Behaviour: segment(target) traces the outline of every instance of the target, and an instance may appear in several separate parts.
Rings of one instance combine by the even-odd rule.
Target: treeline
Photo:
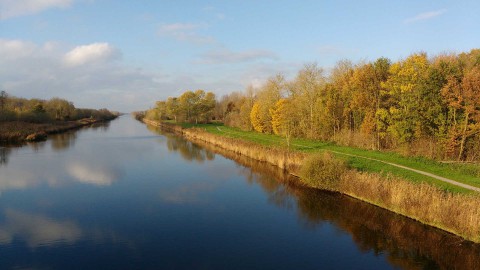
[[[309,64],[299,71],[293,80],[287,81],[283,75],[277,75],[269,79],[258,89],[248,88],[243,93],[235,92],[223,97],[217,104],[216,116],[224,120],[225,124],[247,130],[254,130],[265,133],[273,133],[288,137],[302,137],[336,142],[345,145],[374,149],[392,149],[412,155],[420,155],[440,159],[480,160],[480,49],[474,49],[468,53],[454,54],[442,54],[429,58],[426,53],[415,53],[400,61],[393,62],[386,58],[380,58],[372,62],[353,64],[349,61],[339,61],[328,75],[323,69],[315,64]]]
[[[0,91],[0,122],[20,121],[34,123],[45,123],[57,121],[73,121],[87,118],[99,120],[109,120],[118,116],[119,112],[112,112],[106,109],[91,109],[75,108],[72,102],[58,98],[53,98],[49,100],[35,99],[28,99],[10,96],[4,91]]]
[[[316,64],[306,64],[291,81],[280,74],[271,77],[258,88],[248,87],[244,92],[234,92],[224,96],[216,103],[214,93],[206,93],[202,90],[188,91],[180,96],[157,102],[156,107],[146,112],[145,117],[152,120],[175,120],[179,122],[206,122],[212,119],[222,120],[226,125],[264,133],[273,133],[286,137],[287,143],[291,137],[298,137],[331,141],[344,145],[380,150],[394,150],[410,155],[417,155],[446,160],[480,161],[480,49],[474,49],[467,53],[447,53],[429,57],[424,53],[415,53],[402,60],[395,62],[383,57],[371,62],[353,63],[347,60],[341,61],[328,73]]]
[[[216,104],[216,100],[215,95],[211,92],[206,92],[203,90],[196,90],[195,92],[191,91],[187,91],[178,97],[170,97],[166,100],[156,102],[155,108],[146,111],[144,115],[146,119],[158,121],[159,120],[174,120],[179,122],[206,123],[214,117],[214,111]],[[136,117],[143,117],[142,114],[137,112]]]

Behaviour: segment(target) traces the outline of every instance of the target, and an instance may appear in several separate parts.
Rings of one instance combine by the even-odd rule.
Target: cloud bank
[[[161,86],[162,75],[124,66],[118,61],[121,57],[121,52],[109,43],[96,43],[80,45],[71,48],[55,42],[49,42],[42,44],[36,44],[29,41],[0,39],[0,88],[15,96],[30,98],[45,98],[60,97],[70,100],[78,107],[101,108],[107,107],[110,109],[126,111],[148,108],[152,100],[159,99],[158,90]]]

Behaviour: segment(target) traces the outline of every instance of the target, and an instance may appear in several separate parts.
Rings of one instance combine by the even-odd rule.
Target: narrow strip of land
[[[406,170],[407,170],[423,175],[457,186],[473,191],[480,192],[480,188],[476,187],[466,184],[458,182],[454,180],[450,179],[437,175],[424,171],[398,164],[377,159],[362,156],[358,155],[345,153],[337,151],[331,150],[324,150],[329,151],[333,153],[347,156],[360,158],[373,161],[380,162],[386,164]],[[310,149],[314,149],[316,148],[304,145],[296,144],[291,144],[294,146]],[[227,132],[223,130],[219,127],[217,127],[217,130],[224,133],[230,133],[232,132]],[[269,140],[264,138],[264,139],[273,142],[277,142],[274,140]],[[240,134],[237,134],[237,136],[244,136]]]

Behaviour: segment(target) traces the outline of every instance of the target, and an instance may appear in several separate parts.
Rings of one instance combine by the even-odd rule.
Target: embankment
[[[370,203],[419,221],[426,224],[460,236],[470,241],[480,243],[480,197],[477,193],[464,194],[447,192],[428,184],[423,183],[419,184],[393,176],[384,176],[374,173],[360,172],[346,167],[336,180],[324,182],[320,178],[308,179],[304,173],[301,180],[307,186],[335,191]],[[290,151],[284,148],[263,146],[255,143],[221,136],[206,132],[200,129],[183,129],[179,126],[173,124],[156,122],[145,120],[143,121],[148,124],[154,125],[183,136],[195,142],[201,141],[235,153],[241,155],[277,166],[295,175],[299,175],[303,165],[309,163],[309,159],[316,158],[313,154],[308,154]]]

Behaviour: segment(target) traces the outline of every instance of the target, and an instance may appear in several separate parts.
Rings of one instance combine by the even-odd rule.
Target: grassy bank
[[[414,219],[426,224],[442,229],[474,242],[480,242],[480,196],[476,193],[432,179],[425,180],[426,177],[409,172],[401,171],[399,167],[393,170],[387,166],[383,167],[380,173],[369,164],[375,162],[370,160],[365,163],[356,163],[352,161],[360,158],[346,156],[339,154],[330,154],[328,158],[320,152],[333,149],[337,150],[342,149],[348,153],[363,153],[378,158],[386,156],[388,161],[394,160],[411,164],[420,168],[435,169],[446,174],[452,172],[452,175],[462,175],[462,171],[467,171],[465,179],[476,179],[476,170],[467,170],[469,166],[462,167],[458,165],[450,167],[444,164],[426,160],[419,160],[417,165],[414,160],[394,154],[354,149],[317,142],[316,148],[309,148],[305,150],[306,146],[313,147],[315,142],[300,140],[295,140],[289,149],[281,143],[285,140],[277,136],[236,131],[220,125],[207,125],[199,126],[185,125],[181,128],[171,123],[161,123],[162,127],[175,130],[191,140],[201,141],[260,161],[269,163],[301,176],[302,182],[307,186],[335,191],[351,196]],[[333,173],[324,174],[325,170]],[[160,125],[159,123],[151,122],[151,124]]]
[[[350,167],[363,172],[371,172],[378,173],[385,176],[392,175],[418,183],[426,182],[439,187],[444,190],[455,192],[464,192],[468,193],[469,191],[463,188],[443,182],[433,178],[396,167],[386,163],[393,163],[424,171],[476,187],[480,187],[480,166],[477,164],[449,164],[423,158],[415,157],[406,157],[394,152],[390,152],[367,150],[351,147],[341,146],[331,143],[312,140],[293,138],[288,149],[305,153],[311,153],[329,151],[333,153],[336,157],[344,160],[348,163]],[[287,147],[285,138],[276,135],[245,131],[225,126],[221,124],[197,124],[184,123],[180,124],[183,128],[199,128],[210,133],[230,138],[239,139],[266,146]]]
[[[46,139],[48,134],[53,134],[65,132],[74,129],[100,122],[109,120],[100,120],[94,119],[87,118],[76,121],[59,121],[48,123],[34,123],[18,121],[0,122],[0,142],[15,142],[15,143],[27,141],[37,141]]]

